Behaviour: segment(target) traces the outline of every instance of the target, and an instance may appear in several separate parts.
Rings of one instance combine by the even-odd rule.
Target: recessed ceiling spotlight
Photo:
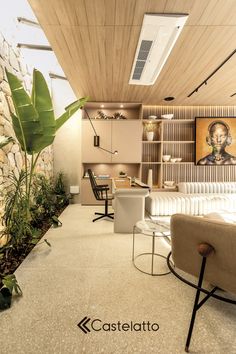
[[[123,108],[125,106],[122,104],[121,103],[120,108]]]
[[[169,96],[170,97],[165,97],[164,100],[167,101],[171,101],[175,99],[175,97]]]
[[[103,108],[104,108],[104,104],[101,104],[100,107]]]

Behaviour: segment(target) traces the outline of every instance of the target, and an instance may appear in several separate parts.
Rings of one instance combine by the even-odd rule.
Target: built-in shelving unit
[[[199,166],[195,165],[195,117],[209,117],[236,116],[236,106],[227,106],[223,107],[213,106],[162,106],[143,106],[143,125],[142,154],[141,177],[142,181],[146,184],[148,175],[148,170],[152,168],[153,182],[154,185],[161,189],[165,180],[172,180],[176,182],[193,181],[236,181],[236,170],[235,166]],[[146,126],[151,123],[155,129],[154,140],[150,142],[146,141]],[[163,162],[163,155],[170,155],[174,158],[182,158],[182,162]],[[174,117],[170,120],[164,119],[160,119],[161,115],[173,113]],[[156,116],[157,119],[149,119],[148,116]]]

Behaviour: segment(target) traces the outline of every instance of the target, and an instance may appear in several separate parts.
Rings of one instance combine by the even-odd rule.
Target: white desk
[[[149,193],[149,188],[143,188],[137,185],[133,186],[130,185],[130,180],[127,178],[122,179],[120,178],[113,178],[112,181],[114,197],[114,232],[121,233],[133,233],[133,226],[140,220],[144,220],[145,212],[145,198]]]

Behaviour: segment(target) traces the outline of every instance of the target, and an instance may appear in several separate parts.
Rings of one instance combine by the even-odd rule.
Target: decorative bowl
[[[182,158],[176,158],[176,162],[181,162],[182,160]]]
[[[164,185],[170,187],[174,186],[175,182],[176,181],[164,181]]]
[[[148,119],[156,119],[158,117],[155,115],[152,115],[148,116]]]
[[[172,119],[174,116],[173,112],[172,114],[165,114],[161,115],[161,118],[166,119]]]
[[[167,162],[170,161],[171,157],[171,155],[163,155],[162,158],[163,162]]]
[[[178,160],[175,158],[171,158],[170,161],[172,163],[174,163]]]

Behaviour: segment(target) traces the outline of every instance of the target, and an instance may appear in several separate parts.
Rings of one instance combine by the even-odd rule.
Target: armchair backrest
[[[197,250],[197,246],[202,243],[209,243],[215,250],[207,259],[206,269],[204,279],[211,283],[213,285],[232,293],[236,294],[236,224],[232,224],[220,221],[181,214],[176,214],[171,217],[171,232],[172,256],[176,267],[192,275],[199,276],[202,259]]]
[[[92,169],[88,169],[88,173],[91,185],[94,195],[97,200],[106,200],[108,197],[107,192],[109,188],[100,186],[98,185],[94,176],[91,170]]]

